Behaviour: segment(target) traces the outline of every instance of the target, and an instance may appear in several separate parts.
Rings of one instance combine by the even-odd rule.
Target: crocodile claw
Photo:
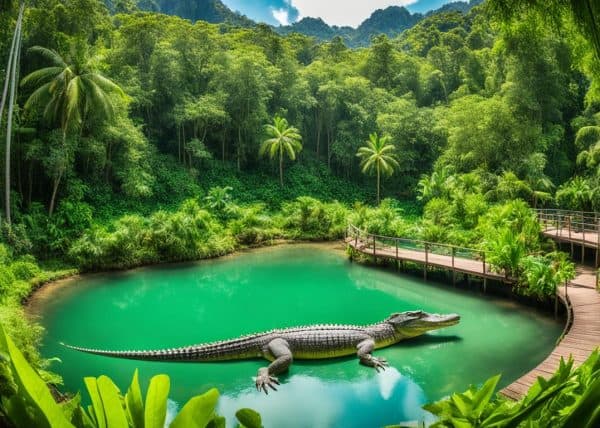
[[[280,385],[279,381],[276,377],[265,374],[259,374],[256,378],[255,383],[257,391],[262,391],[268,395],[270,387],[273,391],[277,391],[276,385]]]
[[[374,367],[377,372],[382,371],[384,371],[389,365],[386,359],[384,358],[375,357],[371,357],[370,362],[371,360],[372,366],[373,367]]]

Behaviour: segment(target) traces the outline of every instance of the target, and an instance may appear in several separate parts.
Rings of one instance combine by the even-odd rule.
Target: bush
[[[33,278],[40,273],[40,269],[35,262],[27,260],[19,260],[14,262],[10,265],[10,269],[13,273],[16,279],[21,280],[27,281]]]
[[[284,218],[283,225],[287,235],[294,238],[313,240],[321,240],[334,239],[343,237],[346,229],[348,212],[347,208],[338,202],[328,203],[324,203],[316,199],[309,197],[299,197],[295,201],[283,204],[282,214]]]
[[[16,279],[13,271],[9,267],[4,265],[0,265],[0,297],[7,296],[10,292],[12,285]]]

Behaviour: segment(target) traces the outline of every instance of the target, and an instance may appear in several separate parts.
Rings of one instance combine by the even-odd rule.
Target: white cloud
[[[280,9],[272,9],[271,11],[274,18],[278,21],[280,25],[289,25],[289,13],[287,9],[282,8]]]
[[[329,24],[332,25],[357,27],[361,23],[370,16],[373,11],[391,6],[406,6],[416,2],[416,0],[356,0],[352,1],[346,0],[290,0],[290,4],[299,10],[300,14],[299,19],[306,17],[319,17]]]

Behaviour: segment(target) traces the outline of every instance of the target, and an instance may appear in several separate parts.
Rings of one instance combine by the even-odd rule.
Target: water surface
[[[47,357],[59,357],[63,362],[52,367],[64,377],[66,389],[84,391],[82,377],[109,374],[125,392],[135,368],[139,368],[143,388],[153,374],[166,373],[171,377],[171,398],[179,407],[189,398],[214,386],[221,390],[220,412],[230,419],[238,408],[251,407],[261,412],[266,427],[369,427],[427,418],[420,405],[477,384],[497,373],[503,373],[502,385],[506,385],[542,361],[552,348],[563,327],[548,316],[509,301],[454,289],[450,286],[424,282],[412,277],[350,263],[342,252],[329,246],[296,245],[270,248],[194,264],[165,266],[85,277],[41,295],[33,305],[47,331],[42,353]],[[393,312],[418,309],[439,313],[459,313],[462,319],[460,324],[375,352],[389,361],[391,368],[378,374],[372,369],[359,365],[355,358],[294,363],[288,375],[284,375],[278,392],[266,396],[255,391],[252,378],[265,362],[260,360],[202,364],[145,362],[115,359],[81,353],[64,348],[58,342],[103,349],[149,349],[180,346],[228,338],[263,330],[316,323],[368,324],[381,320]]]

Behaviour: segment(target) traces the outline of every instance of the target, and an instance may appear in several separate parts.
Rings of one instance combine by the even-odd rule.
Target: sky
[[[373,11],[391,6],[405,6],[412,12],[419,12],[423,13],[436,8],[452,0],[312,0],[222,0],[228,7],[243,14],[256,21],[268,23],[274,25],[287,25],[306,17],[319,17],[331,25],[356,27],[371,15]]]

